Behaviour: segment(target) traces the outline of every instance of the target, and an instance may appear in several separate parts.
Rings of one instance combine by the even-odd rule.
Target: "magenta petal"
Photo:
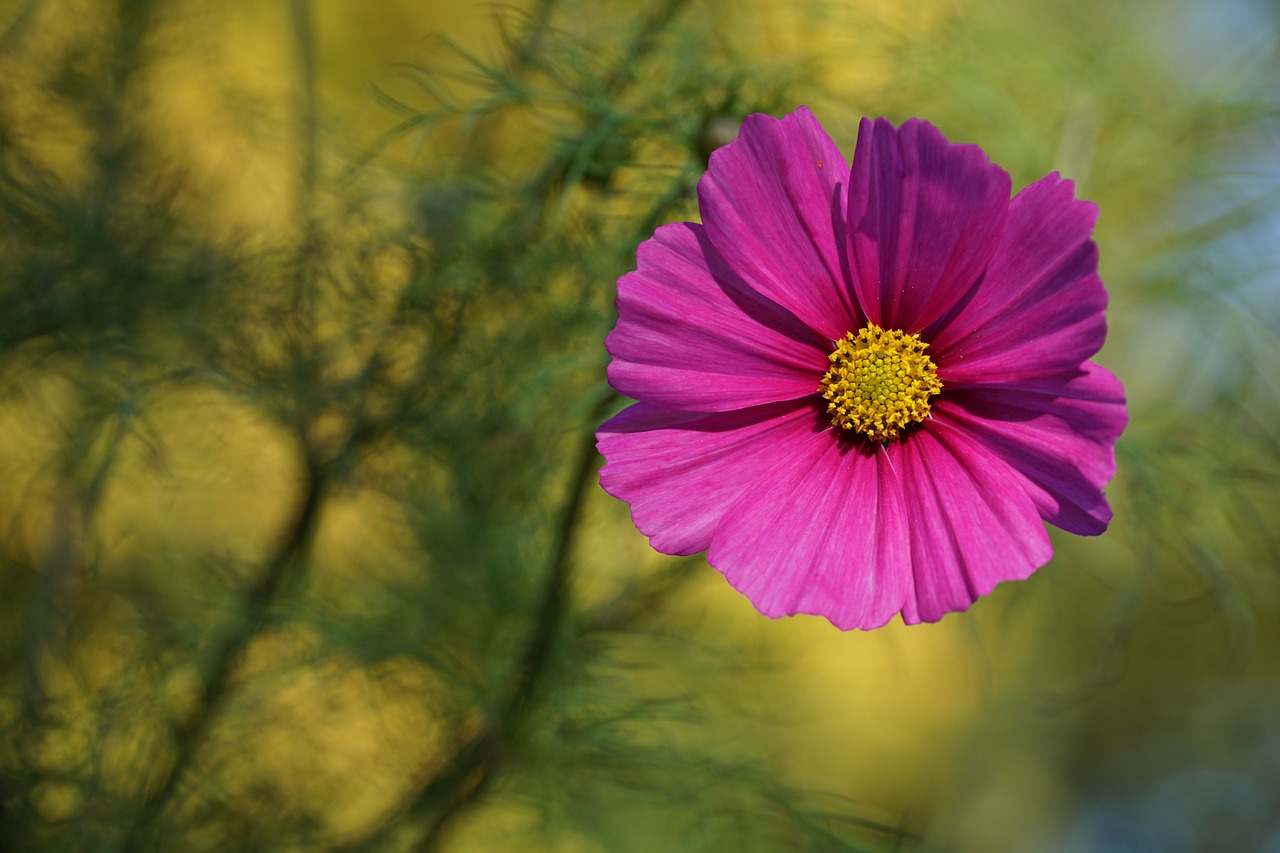
[[[802,108],[780,120],[763,115],[747,116],[737,139],[714,153],[698,187],[700,212],[709,238],[731,268],[754,289],[779,304],[830,341],[859,326],[849,295],[839,253],[843,237],[843,186],[848,178],[848,167],[842,155],[808,110]]]
[[[932,334],[932,355],[939,361],[941,378],[945,384],[1002,382],[1049,376],[1076,368],[1099,349],[1105,337],[1106,292],[1097,274],[1097,248],[1089,238],[1098,212],[1093,204],[1074,200],[1073,184],[1054,173],[1022,190],[1013,200],[1004,236],[985,277],[964,305]]]
[[[955,306],[977,282],[998,244],[1009,202],[1010,182],[1008,174],[990,162],[978,146],[950,144],[934,126],[919,120],[909,120],[896,130],[886,119],[862,120],[848,190],[847,235],[853,283],[861,307],[870,321],[882,326],[917,333]]]
[[[613,358],[608,371],[610,383],[624,395],[659,406],[698,411],[721,411],[813,395],[826,365],[829,344],[780,307],[750,289],[725,269],[703,237],[701,226],[685,223],[664,226],[638,248],[637,269],[619,279],[617,303],[619,318],[605,345]]]
[[[777,448],[773,473],[757,481],[724,515],[707,559],[763,613],[773,617],[802,613],[824,616],[840,629],[880,627],[901,611],[910,588],[908,537],[902,491],[886,454],[865,444],[854,446],[825,432]]]
[[[949,612],[967,609],[979,597],[988,594],[1000,581],[1025,579],[1053,556],[1051,545],[1034,503],[1020,486],[1020,477],[1002,460],[961,431],[937,418],[891,450],[907,503],[914,594],[909,597],[902,616],[907,624],[936,621]]]
[[[974,146],[952,145],[932,126],[912,119],[896,130],[886,120],[862,123],[851,173],[810,113],[803,109],[781,120],[750,116],[737,140],[716,153],[698,188],[704,224],[663,227],[639,249],[637,270],[619,280],[619,322],[608,340],[611,383],[641,401],[604,425],[597,434],[604,489],[628,502],[637,526],[661,552],[690,555],[706,548],[708,560],[765,615],[818,614],[842,628],[878,628],[900,613],[905,623],[932,621],[967,607],[1002,581],[1026,578],[1053,555],[1044,522],[1079,534],[1100,534],[1112,515],[1102,490],[1115,471],[1114,444],[1125,425],[1124,391],[1113,375],[1087,361],[1104,341],[1106,293],[1097,275],[1093,205],[1075,200],[1072,184],[1053,174],[1009,199],[1009,177]],[[930,417],[882,445],[833,430],[817,391],[832,341],[869,323],[922,335],[943,385]]]
[[[952,392],[934,408],[935,419],[955,424],[1017,470],[1026,480],[1025,486],[1043,519],[1060,528],[1079,535],[1098,535],[1106,529],[1112,512],[1101,490],[1115,473],[1114,445],[1127,421],[1123,386],[1110,372],[1094,364],[1086,363],[1078,375],[1056,382],[1042,381],[1021,386],[974,388]]]
[[[651,545],[662,553],[688,555],[707,549],[727,507],[755,482],[774,472],[781,449],[810,441],[816,427],[815,410],[810,404],[777,404],[724,413],[702,414],[666,410],[641,403],[631,406],[601,426],[597,433],[597,446],[607,462],[600,473],[601,485],[608,493],[629,503],[636,528],[650,538]]]

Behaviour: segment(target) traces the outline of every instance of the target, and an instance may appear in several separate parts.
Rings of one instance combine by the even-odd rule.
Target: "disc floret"
[[[866,436],[869,440],[883,443],[896,438],[903,429],[926,418],[930,411],[930,398],[939,394],[942,387],[935,364],[924,352],[928,345],[915,335],[869,323],[864,328],[835,342],[835,348],[829,355],[830,367],[820,381],[821,394],[828,402],[827,412],[836,426]]]

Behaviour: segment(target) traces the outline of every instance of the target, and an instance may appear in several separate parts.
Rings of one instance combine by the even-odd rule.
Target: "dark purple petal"
[[[759,479],[772,477],[785,464],[789,449],[813,441],[816,419],[812,404],[775,404],[730,412],[703,414],[674,411],[638,403],[606,422],[597,432],[597,445],[607,462],[600,474],[601,484],[608,493],[630,504],[633,522],[659,552],[688,555],[707,549],[727,507]]]
[[[619,320],[605,344],[613,359],[607,372],[612,386],[625,395],[654,405],[705,412],[726,410],[814,395],[828,363],[826,354],[830,344],[780,307],[746,286],[703,251],[715,252],[701,238],[702,226],[685,223],[664,226],[638,248],[636,270],[619,279],[617,303]]]
[[[948,394],[934,406],[935,419],[956,425],[1018,471],[1026,480],[1025,486],[1043,519],[1060,528],[1079,535],[1098,535],[1106,529],[1112,512],[1101,490],[1115,473],[1114,445],[1127,421],[1123,386],[1110,372],[1092,363],[1086,363],[1078,375],[1061,381],[1043,380],[1010,387],[998,386],[960,390]]]
[[[911,545],[911,571],[914,589],[902,613],[907,624],[936,621],[949,612],[967,609],[979,597],[988,594],[1000,581],[1024,579],[1052,557],[1052,547],[1035,505],[1020,485],[1020,477],[1005,462],[960,430],[938,418],[889,448],[904,491]]]
[[[699,208],[708,237],[731,268],[755,290],[781,305],[830,342],[858,326],[839,255],[843,232],[844,185],[848,178],[847,162],[807,108],[802,108],[780,120],[763,115],[747,116],[736,140],[712,154],[708,170],[698,184]]]
[[[1003,170],[991,163],[977,146],[950,144],[934,126],[920,120],[910,119],[897,130],[885,119],[861,122],[848,193],[847,234],[853,283],[861,309],[872,323],[913,333],[919,332],[956,305],[977,282],[998,244],[1009,202],[1010,178]]]
[[[944,386],[969,383],[986,384],[1057,375],[1074,369],[1099,350],[1105,337],[1106,292],[1097,274],[1097,248],[1089,238],[1098,213],[1094,204],[1074,200],[1073,184],[1054,173],[1022,190],[1012,201],[1004,236],[981,283],[964,303],[930,333],[932,357],[936,358]]]
[[[802,613],[824,616],[841,629],[880,627],[901,611],[910,588],[908,537],[902,490],[887,455],[877,448],[838,440],[828,432],[776,447],[776,470],[753,485],[730,507],[716,531],[707,559],[763,613],[773,617]]]

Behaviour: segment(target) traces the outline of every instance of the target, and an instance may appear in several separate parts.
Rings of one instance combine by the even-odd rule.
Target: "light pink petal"
[[[1096,352],[1104,341],[1107,294],[1097,274],[1097,248],[1089,238],[1098,213],[1094,204],[1074,200],[1073,184],[1054,173],[1022,190],[1012,201],[1004,236],[981,283],[965,303],[928,333],[944,386],[966,383],[982,384],[1052,376],[1074,369]]]
[[[747,287],[724,265],[706,239],[701,226],[685,223],[664,226],[638,248],[636,269],[618,281],[618,323],[605,342],[613,360],[608,369],[609,382],[624,395],[655,405],[694,411],[722,411],[813,395],[827,366],[830,344],[784,309]]]
[[[638,403],[606,422],[597,432],[597,446],[607,461],[599,476],[606,492],[630,504],[633,521],[655,549],[668,554],[692,554],[708,548],[727,507],[758,480],[771,478],[782,469],[792,448],[811,444],[819,425],[816,408],[811,403],[767,405],[739,411],[709,414],[679,412]]]
[[[1021,486],[1022,479],[1009,465],[960,430],[937,418],[895,445],[893,458],[905,497],[911,548],[912,595],[908,597],[903,613],[904,622],[936,621],[949,612],[967,609],[979,597],[988,594],[1000,581],[1025,579],[1053,556],[1050,542],[1034,503]]]
[[[1106,529],[1112,512],[1101,490],[1115,473],[1114,445],[1127,421],[1123,386],[1110,372],[1092,363],[1086,363],[1078,375],[1058,382],[1042,381],[1009,387],[996,386],[947,392],[933,408],[934,419],[956,425],[1018,471],[1026,481],[1024,486],[1045,521],[1078,535],[1098,535]]]
[[[707,559],[763,613],[773,617],[802,613],[824,616],[840,629],[880,627],[901,611],[910,588],[908,537],[902,490],[885,452],[864,443],[847,442],[825,433],[778,448],[776,471],[755,483],[726,513],[716,532]]]
[[[802,108],[780,120],[763,115],[747,116],[736,140],[715,152],[698,186],[699,207],[707,235],[730,267],[755,290],[781,305],[830,342],[863,325],[856,318],[840,257],[843,241],[844,186],[848,179],[848,166],[841,153],[808,110]]]
[[[919,120],[909,120],[896,130],[886,119],[861,121],[848,192],[847,234],[853,283],[862,312],[875,324],[916,333],[949,311],[975,286],[998,244],[1009,203],[1010,181],[1008,174],[989,161],[978,146],[950,144],[934,126]]]

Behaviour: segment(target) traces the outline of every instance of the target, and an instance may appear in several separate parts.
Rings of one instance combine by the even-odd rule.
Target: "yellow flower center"
[[[942,387],[935,364],[924,352],[928,345],[920,340],[918,335],[909,335],[899,330],[886,330],[870,323],[856,334],[851,332],[835,343],[835,350],[828,356],[831,366],[821,380],[821,394],[828,402],[828,413],[836,426],[865,435],[872,441],[885,442],[896,437],[902,429],[927,417],[930,411],[929,398],[940,393]]]

